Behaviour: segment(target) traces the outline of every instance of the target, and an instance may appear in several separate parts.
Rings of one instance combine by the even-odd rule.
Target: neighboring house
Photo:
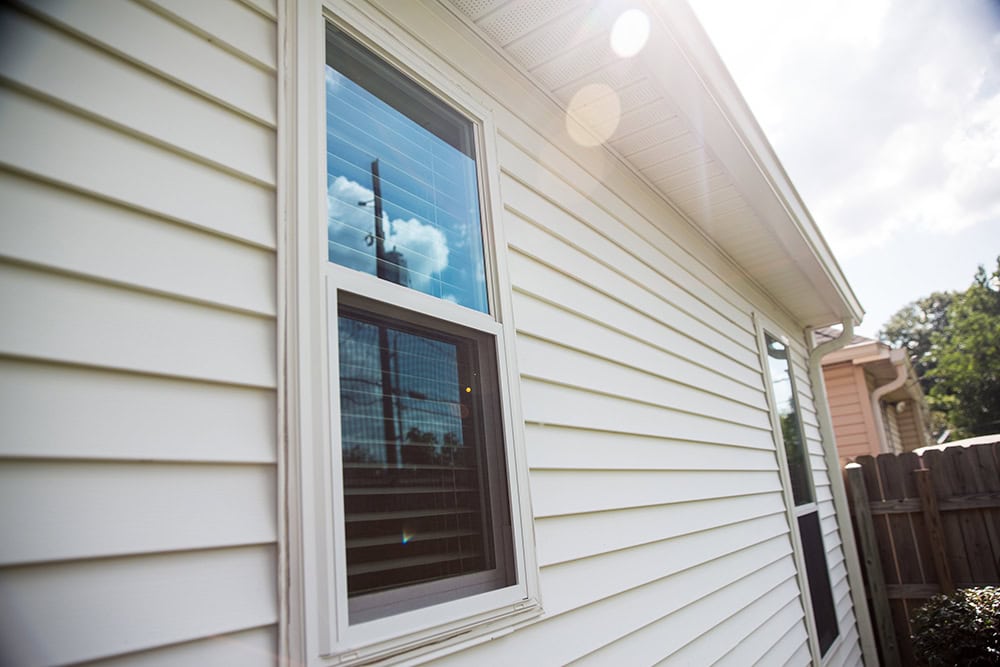
[[[927,405],[916,374],[904,349],[894,349],[882,342],[855,335],[850,344],[825,356],[822,361],[823,374],[835,433],[837,448],[842,463],[846,463],[859,456],[907,452],[931,444],[928,429],[929,417]],[[836,336],[835,332],[818,332],[818,338]]]
[[[0,659],[3,664],[352,664],[377,660],[453,664],[857,664],[877,661],[820,374],[820,357],[841,343],[810,347],[810,329],[840,322],[849,333],[863,312],[808,213],[689,8],[668,0],[642,2],[615,53],[608,36],[627,4],[512,0],[396,1],[153,0],[26,0],[0,8]]]

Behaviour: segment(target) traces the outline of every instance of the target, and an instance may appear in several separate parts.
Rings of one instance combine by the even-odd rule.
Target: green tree
[[[1000,432],[1000,256],[995,268],[990,274],[980,265],[972,284],[966,291],[955,296],[947,311],[947,326],[932,333],[931,342],[934,365],[926,372],[931,381],[930,397],[935,408],[946,412],[948,421],[959,438]]]
[[[935,350],[932,344],[932,336],[936,333],[947,329],[949,323],[948,310],[956,296],[957,292],[936,292],[910,303],[898,310],[880,330],[878,335],[881,340],[896,348],[907,349],[924,394],[930,395],[934,380],[928,373],[936,366]]]

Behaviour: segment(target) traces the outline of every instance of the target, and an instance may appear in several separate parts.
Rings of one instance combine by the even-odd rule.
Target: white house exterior
[[[811,349],[811,328],[843,322],[848,335],[863,313],[820,234],[688,7],[672,0],[598,1],[486,0],[300,0],[26,0],[0,8],[0,665],[148,665],[421,663],[460,664],[875,664],[876,659],[819,370],[823,348]],[[341,61],[339,48],[385,78],[367,89],[375,97],[412,100],[468,134],[466,208],[482,246],[464,285],[482,295],[472,308],[440,287],[465,245],[451,244],[423,275],[414,238],[446,238],[391,213],[353,249],[412,278],[369,275],[336,258],[333,166],[340,111],[327,107]],[[428,396],[402,387],[383,360],[379,398],[400,425],[377,459],[348,457],[347,439],[345,322],[442,350],[454,340],[458,398],[441,402],[460,420],[465,446],[480,448],[474,483],[481,522],[466,529],[482,544],[475,561],[424,590],[414,576],[380,588],[381,567],[417,568],[407,555],[357,565],[361,549],[399,549],[431,538],[427,530],[382,547],[379,536],[352,537],[345,526],[420,511],[405,493],[360,515],[351,498],[379,494],[396,469],[441,471],[441,440],[402,423]],[[608,45],[612,25],[627,9],[639,9],[649,22],[649,37],[638,54],[621,56]],[[433,444],[422,463],[388,462],[417,442]],[[365,189],[345,218],[393,199]],[[442,494],[413,482],[408,493]],[[410,160],[402,140],[387,147]],[[446,373],[438,361],[422,380]]]

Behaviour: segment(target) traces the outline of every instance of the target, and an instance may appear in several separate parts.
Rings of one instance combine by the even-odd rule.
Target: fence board
[[[878,635],[882,662],[890,667],[894,667],[900,664],[897,645],[882,566],[878,551],[877,537],[869,507],[870,502],[866,487],[863,468],[857,463],[847,465],[848,488],[855,522],[854,528],[865,572],[869,598]]]
[[[885,517],[892,542],[894,579],[901,584],[908,582],[921,582],[923,578],[916,542],[913,537],[909,514],[890,514]],[[912,650],[908,639],[911,633],[909,622],[911,610],[908,598],[890,599],[890,606],[901,660],[905,665],[913,661]],[[881,456],[876,460],[885,498],[890,500],[906,498],[901,462],[898,457]]]
[[[960,527],[965,541],[965,551],[969,566],[969,581],[996,581],[997,573],[995,564],[991,562],[989,543],[982,519],[982,510],[976,509],[958,514]],[[946,472],[950,477],[954,495],[974,495],[978,490],[974,480],[972,466],[969,465],[969,457],[965,449],[956,448],[951,450],[946,450],[944,458]]]
[[[983,515],[989,534],[993,555],[993,563],[1000,563],[1000,478],[997,454],[1000,449],[1000,442],[992,445],[987,445],[971,448],[970,454],[975,455],[975,464],[979,473],[980,489],[986,495],[994,497],[999,501],[996,506],[985,510]]]
[[[960,581],[971,581],[971,573],[968,561],[964,556],[966,552],[965,540],[961,527],[960,518],[957,513],[950,512],[942,514],[942,526],[950,570],[954,579]],[[941,499],[951,497],[954,493],[948,469],[947,460],[943,453],[934,450],[926,452],[923,456],[925,468],[935,470],[935,485],[940,506]]]
[[[855,529],[862,550],[869,600],[877,616],[891,616],[893,628],[880,632],[879,641],[885,663],[895,662],[891,655],[897,651],[902,665],[914,665],[909,620],[920,605],[938,592],[973,586],[1000,585],[1000,443],[929,451],[918,457],[914,453],[858,457],[859,470],[847,469],[846,474],[854,507]]]
[[[933,558],[931,542],[927,535],[927,529],[923,512],[919,509],[910,515],[910,526],[916,546],[921,574],[920,582],[924,584],[932,584],[939,581]],[[921,495],[917,486],[917,479],[913,472],[921,468],[921,458],[912,452],[899,455],[898,460],[903,471],[905,494],[908,499],[920,499]]]

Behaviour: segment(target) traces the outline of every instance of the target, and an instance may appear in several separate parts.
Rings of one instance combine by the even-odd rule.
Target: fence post
[[[875,625],[882,651],[882,659],[886,667],[899,667],[901,662],[881,561],[879,555],[868,497],[864,482],[861,464],[849,463],[846,467],[862,559],[865,565],[868,584],[868,595],[873,608]]]
[[[917,487],[920,497],[926,530],[941,591],[946,594],[954,592],[955,588],[947,558],[944,534],[933,479],[933,470],[924,468],[913,470]]]

